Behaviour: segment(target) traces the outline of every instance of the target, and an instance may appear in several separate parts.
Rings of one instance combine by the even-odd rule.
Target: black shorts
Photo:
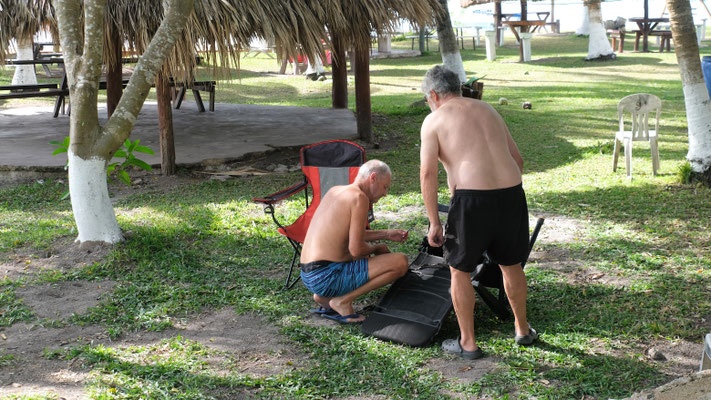
[[[445,227],[444,258],[450,266],[465,272],[473,272],[485,251],[492,260],[501,265],[513,265],[523,262],[528,252],[529,236],[528,212],[525,194],[521,184],[510,188],[491,190],[456,190],[451,200],[447,222]]]

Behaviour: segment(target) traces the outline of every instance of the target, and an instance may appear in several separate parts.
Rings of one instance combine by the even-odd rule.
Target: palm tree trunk
[[[345,50],[345,46],[341,35],[332,31],[332,51],[331,55],[332,67],[332,107],[337,109],[340,108],[348,108],[347,76],[347,71]]]
[[[687,158],[692,168],[692,179],[704,182],[707,186],[711,186],[711,105],[709,101],[709,94],[705,85],[700,63],[698,43],[689,0],[667,0],[666,4],[670,15],[671,28],[680,72],[685,101],[687,118],[689,147]]]
[[[159,134],[159,142],[161,157],[161,169],[162,175],[166,176],[175,175],[176,169],[174,135],[172,116],[172,111],[171,92],[168,78],[164,72],[160,71],[157,75],[155,81],[157,103]]]
[[[368,46],[361,41],[357,41],[354,45],[355,51],[355,65],[354,70],[355,80],[356,110],[357,130],[359,138],[364,141],[369,143],[373,143],[372,118],[372,114],[370,94],[369,63],[370,50]]]
[[[12,83],[14,85],[24,85],[37,84],[37,80],[35,70],[35,65],[17,65],[13,76]],[[33,41],[31,36],[28,37],[21,37],[17,38],[17,60],[34,60]]]
[[[436,10],[436,18],[439,43],[441,55],[444,67],[453,71],[459,76],[461,82],[465,82],[467,78],[464,69],[455,34],[452,26],[448,8],[448,4],[447,0],[439,0],[440,6],[439,10]]]
[[[609,57],[614,53],[607,37],[605,29],[602,21],[600,0],[588,0],[586,3],[588,10],[589,23],[588,26],[590,35],[589,36],[589,45],[588,54],[585,60],[589,60]]]
[[[588,35],[589,33],[589,12],[587,4],[584,4],[582,10],[582,19],[581,24],[576,30],[576,35]]]
[[[111,28],[108,37],[113,43],[115,52],[114,53],[114,58],[107,62],[106,71],[107,98],[106,103],[108,117],[110,118],[119,102],[123,91],[122,59],[122,48],[119,44],[121,40],[119,33],[115,28]]]

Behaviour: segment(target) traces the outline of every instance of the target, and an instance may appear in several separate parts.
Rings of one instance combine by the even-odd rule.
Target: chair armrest
[[[297,193],[303,190],[308,186],[308,182],[302,182],[288,188],[270,195],[266,196],[263,198],[253,198],[252,201],[268,205],[272,205]]]

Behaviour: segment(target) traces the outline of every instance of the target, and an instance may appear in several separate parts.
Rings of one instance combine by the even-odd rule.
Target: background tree
[[[687,116],[689,149],[686,157],[692,168],[692,180],[704,182],[707,186],[711,186],[711,104],[701,68],[696,32],[689,0],[667,0],[666,4],[670,17],[672,35],[680,71]]]
[[[576,35],[589,35],[590,32],[589,27],[589,12],[587,4],[583,4],[582,13],[582,17],[580,26],[576,29]]]
[[[606,33],[602,19],[601,8],[601,0],[586,0],[585,5],[588,11],[589,46],[588,53],[586,60],[614,58],[614,53]]]
[[[56,30],[51,29],[56,26],[52,6],[50,0],[2,0],[0,6],[3,16],[0,22],[0,55],[4,59],[4,52],[10,40],[15,39],[16,58],[20,60],[30,60],[34,59],[33,36],[42,29],[56,37]],[[34,65],[16,65],[12,81],[13,85],[33,84],[37,83]]]
[[[465,82],[467,79],[457,41],[451,21],[447,0],[438,0],[441,7],[435,11],[437,31],[441,55],[443,61],[443,65],[457,74],[461,82]]]

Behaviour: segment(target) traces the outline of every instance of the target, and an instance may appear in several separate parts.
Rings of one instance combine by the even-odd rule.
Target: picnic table
[[[68,86],[66,84],[66,76],[64,76],[60,87],[58,84],[46,84],[18,85],[6,85],[0,86],[0,91],[6,91],[9,93],[0,93],[0,100],[21,98],[44,97],[56,97],[54,109],[54,115],[55,119],[59,115],[60,109],[64,114],[64,106],[66,98],[69,94]],[[54,64],[63,65],[64,61],[60,58],[47,58],[36,60],[10,60],[6,61],[5,65],[43,65]]]
[[[62,76],[61,84],[7,85],[0,86],[0,91],[8,91],[8,93],[0,93],[0,100],[20,98],[45,97],[56,97],[54,109],[54,117],[57,118],[60,112],[64,115],[66,99],[69,95],[66,71]],[[205,112],[205,108],[199,91],[209,92],[209,111],[214,112],[216,81],[193,81],[188,83],[176,82],[171,78],[168,85],[173,88],[173,104],[175,109],[179,109],[186,93],[189,88],[192,92],[199,112]],[[26,60],[10,60],[5,63],[7,65],[38,65],[57,64],[63,66],[64,62],[63,58],[44,58],[46,59]],[[138,58],[122,58],[122,63],[128,63],[137,62]],[[106,82],[101,80],[99,90],[106,90]],[[125,88],[129,80],[123,80],[122,84]]]
[[[669,22],[669,18],[647,18],[642,17],[638,18],[630,18],[629,21],[634,22],[638,25],[639,29],[639,33],[642,38],[643,47],[642,52],[649,52],[648,45],[648,36],[652,35],[658,24],[663,23]]]

